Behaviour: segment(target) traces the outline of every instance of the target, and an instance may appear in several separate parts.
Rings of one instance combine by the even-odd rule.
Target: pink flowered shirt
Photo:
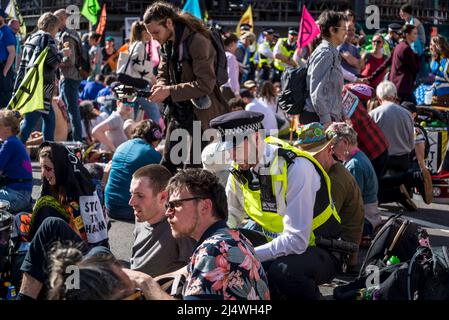
[[[193,254],[188,269],[188,275],[183,295],[185,299],[250,300],[270,300],[267,277],[260,262],[256,257],[252,244],[237,230],[229,229],[224,221],[219,221],[210,227],[203,236]]]

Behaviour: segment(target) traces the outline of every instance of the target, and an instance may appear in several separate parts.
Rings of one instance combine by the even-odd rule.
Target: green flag
[[[31,112],[44,109],[44,99],[43,76],[44,63],[49,49],[47,47],[42,51],[32,67],[28,69],[23,80],[8,105],[8,109],[17,110],[22,115]]]
[[[97,16],[101,8],[98,2],[98,0],[86,0],[83,5],[82,9],[81,14],[94,25],[96,25],[98,20]]]

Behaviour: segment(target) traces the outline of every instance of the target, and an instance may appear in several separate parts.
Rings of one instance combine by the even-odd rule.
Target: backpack
[[[449,300],[449,255],[447,246],[437,247],[430,247],[424,246],[417,249],[415,253],[409,261],[393,265],[380,268],[377,272],[379,283],[377,287],[365,288],[370,281],[367,276],[360,277],[351,283],[339,287],[334,290],[334,297],[338,300],[349,300],[353,299],[366,300]]]
[[[213,27],[209,28],[210,35],[210,39],[216,52],[215,74],[216,76],[216,85],[220,86],[228,82],[229,77],[227,70],[227,60],[224,46],[220,31]],[[193,35],[196,33],[192,33],[184,42],[183,47],[183,59],[187,59],[188,61],[192,61],[188,49],[190,45],[193,40]]]
[[[83,44],[79,44],[78,49],[78,66],[80,74],[83,79],[87,79],[89,76],[91,72],[91,68],[89,54],[89,49],[84,46]]]
[[[76,52],[76,55],[77,59],[75,63],[75,66],[79,71],[81,78],[86,79],[90,76],[91,70],[89,54],[89,49],[84,46],[79,38],[66,31],[65,31],[61,34],[60,39],[62,40],[67,36],[74,40],[76,44],[75,48]]]
[[[370,246],[361,268],[359,276],[362,276],[365,269],[368,265],[384,266],[386,262],[386,257],[397,256],[401,262],[409,261],[414,255],[419,244],[419,238],[420,230],[417,224],[411,222],[407,219],[402,219],[400,214],[398,214],[389,218],[387,221],[377,233]]]
[[[281,92],[278,99],[278,108],[284,111],[288,114],[293,115],[297,115],[301,113],[304,109],[305,105],[309,92],[306,79],[307,79],[307,75],[308,65],[296,68],[287,68],[283,73],[281,77]]]

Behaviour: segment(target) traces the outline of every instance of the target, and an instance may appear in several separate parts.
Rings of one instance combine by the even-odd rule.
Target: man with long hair
[[[152,88],[152,94],[149,99],[152,102],[165,104],[165,112],[168,122],[166,135],[167,139],[162,164],[173,172],[181,165],[192,166],[192,160],[193,152],[186,152],[190,159],[185,154],[181,155],[181,161],[175,161],[170,156],[170,151],[179,140],[170,138],[171,132],[179,128],[185,129],[189,136],[193,135],[193,125],[196,120],[201,122],[201,131],[208,129],[210,120],[229,111],[227,104],[220,91],[215,74],[215,64],[218,57],[211,38],[211,34],[201,21],[187,13],[182,13],[171,4],[161,1],[156,1],[146,10],[143,20],[149,33],[161,44],[161,58],[156,84]],[[188,148],[192,151],[193,146],[188,138],[189,144]],[[201,150],[205,147],[207,143],[201,145]],[[198,159],[198,166],[202,161]]]

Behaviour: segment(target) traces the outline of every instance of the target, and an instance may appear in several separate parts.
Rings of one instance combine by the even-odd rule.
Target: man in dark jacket
[[[203,25],[201,21],[189,15],[181,13],[170,4],[163,2],[156,2],[149,7],[145,13],[143,19],[148,31],[161,45],[162,54],[157,77],[157,82],[152,89],[152,94],[149,100],[156,103],[165,103],[165,112],[168,122],[166,135],[167,139],[165,146],[162,164],[174,173],[177,167],[197,165],[201,166],[200,152],[209,141],[202,142],[200,148],[193,148],[192,138],[195,126],[200,126],[201,133],[209,127],[209,121],[214,118],[230,110],[217,85],[215,70],[216,53],[210,37],[210,33]],[[169,155],[174,146],[187,138],[187,148],[177,160]],[[177,139],[170,139],[171,132],[179,128],[184,129],[189,137],[181,137]],[[199,159],[192,159],[195,155]],[[185,57],[188,51],[189,58]],[[195,142],[199,142],[196,137]]]

